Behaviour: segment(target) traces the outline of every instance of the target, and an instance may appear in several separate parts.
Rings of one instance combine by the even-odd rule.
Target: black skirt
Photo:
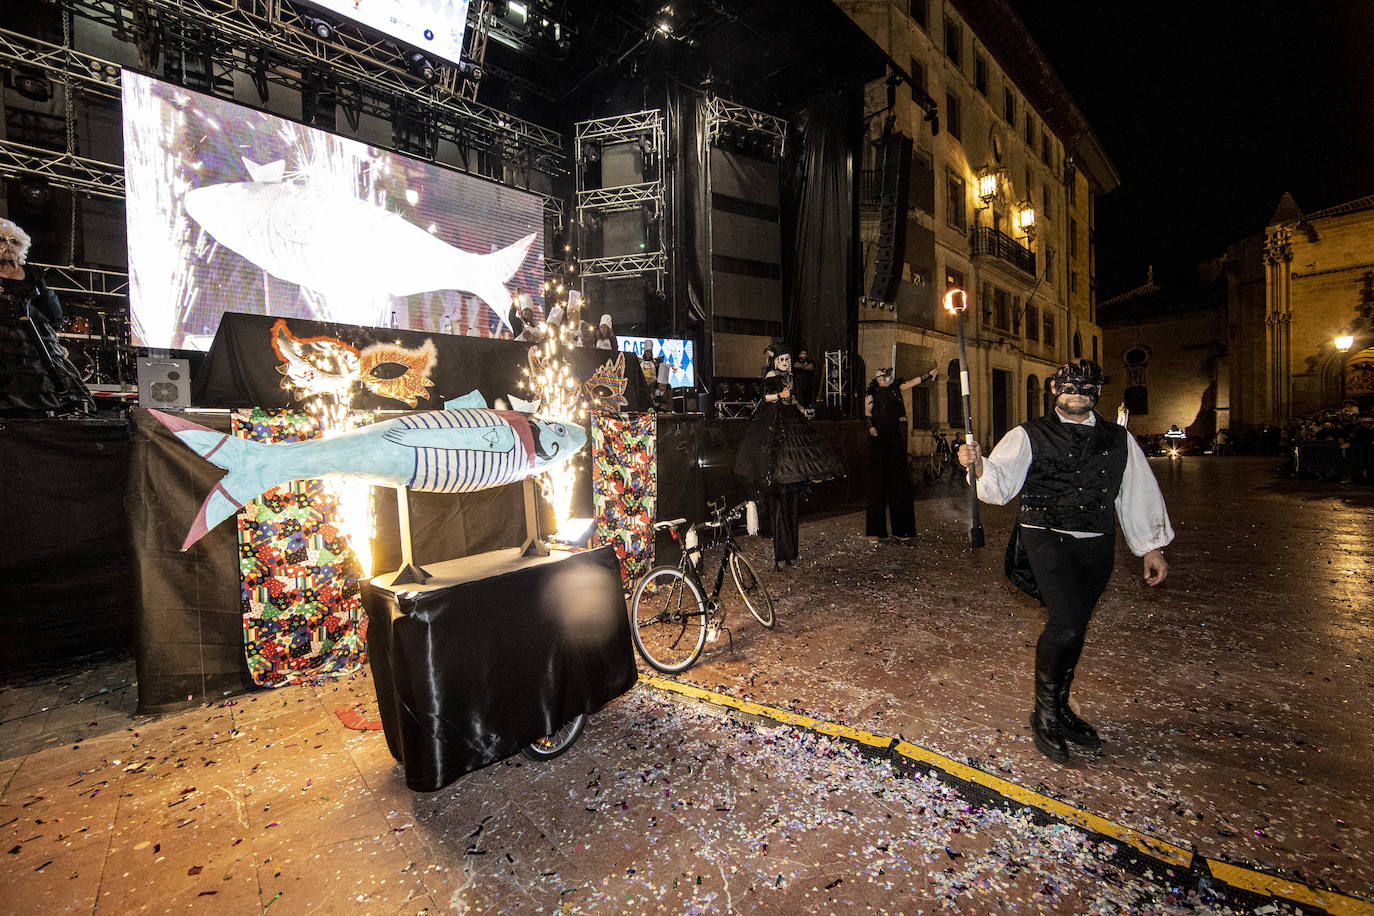
[[[794,403],[764,400],[758,405],[742,443],[736,464],[736,474],[746,479],[759,490],[807,481],[817,482],[843,476],[844,468],[838,456],[822,442]]]

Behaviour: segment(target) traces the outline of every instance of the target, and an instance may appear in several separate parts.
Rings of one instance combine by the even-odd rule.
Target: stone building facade
[[[1228,427],[1231,402],[1226,282],[1220,257],[1200,266],[1199,286],[1181,293],[1156,286],[1151,271],[1144,285],[1101,303],[1098,314],[1103,332],[1103,365],[1108,379],[1098,408],[1111,419],[1124,406],[1131,432],[1156,437],[1176,425],[1193,441],[1210,442],[1217,430]]]
[[[1237,398],[1232,424],[1246,429],[1286,425],[1290,420],[1340,406],[1345,399],[1354,400],[1365,414],[1374,408],[1374,239],[1374,195],[1305,214],[1290,195],[1285,195],[1262,235],[1231,245],[1227,252],[1229,284],[1228,317],[1235,351],[1245,359],[1232,362],[1232,386]],[[1337,337],[1352,337],[1347,351],[1337,348]]]
[[[867,297],[859,309],[859,353],[866,372],[892,365],[906,378],[938,366],[942,384],[918,387],[910,394],[911,452],[927,452],[937,430],[963,430],[954,320],[940,307],[946,289],[958,286],[969,294],[965,320],[976,436],[990,445],[1016,424],[1045,411],[1044,380],[1071,355],[1100,356],[1102,334],[1096,322],[1094,201],[1119,183],[1118,174],[1085,119],[1006,0],[841,0],[840,5],[888,54],[901,75],[871,84],[867,90],[868,174],[876,169],[878,151],[896,136],[911,140],[910,189],[896,295]],[[861,236],[865,258],[865,290],[870,290],[885,231],[874,191],[861,208]]]

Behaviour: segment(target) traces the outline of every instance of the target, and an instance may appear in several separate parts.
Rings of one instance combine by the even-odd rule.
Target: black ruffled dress
[[[27,264],[23,280],[0,278],[0,417],[42,417],[58,415],[89,415],[94,413],[94,403],[79,374],[64,350],[57,332],[62,320],[62,311],[56,295],[46,286],[41,269]]]
[[[821,442],[793,398],[768,400],[768,395],[779,395],[793,385],[790,376],[771,372],[763,380],[764,399],[758,404],[742,443],[735,469],[765,501],[771,519],[776,562],[793,562],[799,555],[799,503],[804,485],[844,476],[844,467],[837,455]]]

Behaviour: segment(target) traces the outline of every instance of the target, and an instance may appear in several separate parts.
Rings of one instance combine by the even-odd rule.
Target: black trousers
[[[1021,532],[1029,562],[1048,614],[1046,624],[1037,642],[1036,659],[1037,670],[1055,671],[1061,677],[1075,666],[1081,653],[1092,613],[1110,579],[1114,567],[1115,533],[1089,538],[1079,538],[1046,529],[1022,527]]]
[[[879,424],[877,436],[869,435],[869,448],[870,452],[866,525],[866,536],[885,537],[889,534],[888,522],[890,517],[892,537],[915,537],[914,495],[907,467],[905,443],[901,423]]]
[[[775,563],[797,561],[799,554],[799,507],[802,484],[795,484],[776,485],[768,491],[767,497],[774,547]]]

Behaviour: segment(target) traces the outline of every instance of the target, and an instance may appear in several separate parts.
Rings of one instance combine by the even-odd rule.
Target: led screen
[[[655,356],[662,356],[670,366],[670,385],[675,388],[694,388],[694,372],[693,343],[689,340],[624,336],[618,336],[621,349],[637,356],[642,356],[646,342],[653,342]]]
[[[310,4],[356,22],[438,58],[457,64],[460,60],[468,9],[468,0],[307,0]]]
[[[491,337],[503,335],[511,297],[529,291],[542,314],[542,198],[362,144],[127,71],[122,81],[132,337],[138,347],[206,350],[225,311]]]

